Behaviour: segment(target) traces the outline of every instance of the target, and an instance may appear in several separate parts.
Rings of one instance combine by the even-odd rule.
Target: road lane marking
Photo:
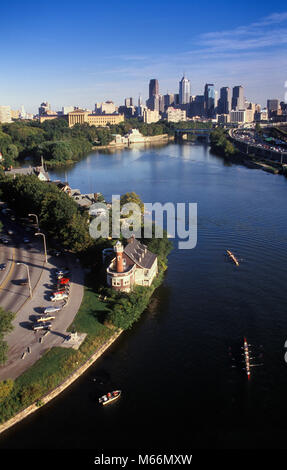
[[[9,272],[8,273],[6,277],[0,286],[0,290],[6,287],[7,283],[9,282],[14,270],[15,264],[14,256],[15,254],[15,250],[16,249],[12,248],[12,261]]]

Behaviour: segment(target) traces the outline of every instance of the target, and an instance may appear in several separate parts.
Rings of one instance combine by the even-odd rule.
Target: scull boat
[[[237,267],[238,265],[239,267],[239,263],[237,259],[230,250],[227,250],[227,253],[232,260],[233,260]]]

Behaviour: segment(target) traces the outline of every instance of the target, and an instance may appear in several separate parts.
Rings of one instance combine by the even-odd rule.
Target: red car
[[[70,281],[70,279],[68,278],[61,278],[59,281],[60,284],[68,284]]]

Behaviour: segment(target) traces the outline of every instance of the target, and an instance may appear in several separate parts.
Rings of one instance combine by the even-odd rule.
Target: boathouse
[[[158,272],[157,255],[149,251],[146,246],[138,241],[135,237],[131,237],[128,241],[128,243],[125,248],[119,240],[114,247],[114,251],[116,255],[112,260],[107,269],[107,282],[108,286],[116,290],[128,292],[132,289],[133,285],[150,286]]]

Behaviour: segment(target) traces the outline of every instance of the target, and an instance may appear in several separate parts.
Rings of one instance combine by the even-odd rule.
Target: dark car
[[[7,264],[4,263],[0,264],[0,269],[1,271],[5,270],[6,266],[6,265]]]

